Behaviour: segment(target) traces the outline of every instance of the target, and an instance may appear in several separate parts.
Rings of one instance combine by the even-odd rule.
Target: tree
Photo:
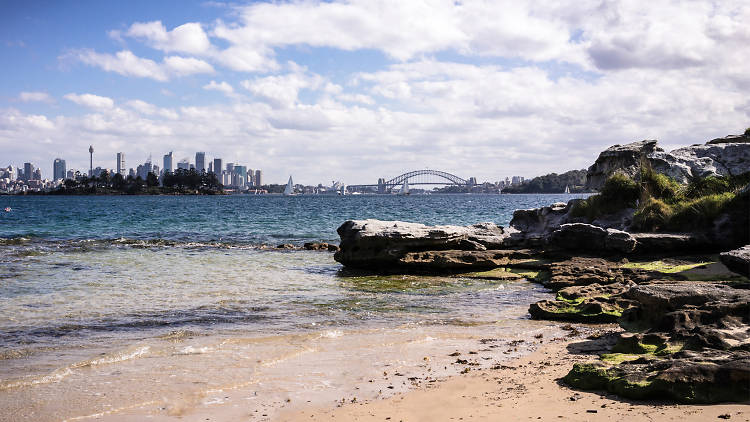
[[[115,173],[113,177],[112,178],[111,185],[112,183],[112,188],[119,191],[124,191],[127,185],[127,184],[124,177],[119,173]]]
[[[155,187],[159,185],[158,177],[152,172],[149,172],[146,179],[146,185],[149,187]]]

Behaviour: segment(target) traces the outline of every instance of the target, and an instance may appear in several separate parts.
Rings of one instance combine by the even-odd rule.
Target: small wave
[[[340,330],[330,330],[328,331],[323,332],[325,333],[320,334],[320,338],[335,338],[342,337],[344,333]]]
[[[76,369],[117,363],[134,359],[140,358],[148,354],[151,346],[143,346],[131,349],[79,362],[57,369],[51,373],[45,375],[25,377],[21,379],[10,380],[6,381],[0,381],[0,391],[18,388],[29,387],[42,384],[47,384],[59,382],[73,373]]]
[[[204,354],[209,353],[215,350],[214,348],[206,346],[202,347],[186,346],[180,350],[175,353],[175,355],[191,355]]]
[[[108,355],[76,363],[70,366],[70,368],[81,368],[85,367],[116,363],[138,358],[142,357],[148,353],[150,349],[150,346],[142,346],[133,350],[129,350]]]

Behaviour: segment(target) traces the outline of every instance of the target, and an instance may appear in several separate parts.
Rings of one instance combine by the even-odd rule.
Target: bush
[[[699,227],[712,224],[717,216],[728,209],[730,205],[737,195],[731,191],[719,194],[713,194],[704,196],[677,204],[674,213],[671,217],[666,228],[673,230],[693,230]]]
[[[679,200],[682,195],[682,186],[673,179],[663,174],[655,172],[650,166],[642,166],[641,173],[641,183],[644,190],[642,198],[644,200],[649,197],[665,200],[669,202],[673,202]]]
[[[744,135],[750,137],[750,127],[746,129],[744,133]]]
[[[602,215],[610,214],[626,208],[635,208],[640,195],[640,190],[638,184],[624,174],[615,173],[606,180],[601,190],[600,194],[591,196],[585,200],[578,202],[571,211],[572,217],[585,217],[590,220],[592,220]]]
[[[729,179],[725,177],[710,176],[705,178],[699,178],[692,181],[690,183],[685,190],[685,194],[686,198],[693,199],[708,195],[725,193],[733,189]]]
[[[666,226],[673,214],[673,210],[671,206],[659,199],[649,197],[641,205],[638,211],[634,214],[633,227],[641,231],[656,231]]]

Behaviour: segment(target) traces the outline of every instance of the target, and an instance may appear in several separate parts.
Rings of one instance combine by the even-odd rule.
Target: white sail
[[[409,195],[410,193],[409,189],[408,180],[405,180],[403,185],[400,191],[399,190],[399,195]]]
[[[570,193],[570,190],[568,185],[566,185],[565,189],[565,193]]]
[[[288,182],[283,193],[286,197],[287,196],[293,195],[293,185],[292,176],[290,175]]]

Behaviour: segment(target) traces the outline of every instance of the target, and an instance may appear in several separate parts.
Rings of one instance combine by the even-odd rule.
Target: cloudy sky
[[[134,167],[152,155],[156,164],[168,150],[194,161],[194,151],[263,169],[266,181],[283,183],[291,173],[299,183],[370,183],[414,169],[431,168],[492,181],[513,175],[530,176],[587,167],[604,147],[644,139],[658,139],[667,149],[743,131],[750,121],[750,4],[746,0],[702,1],[471,1],[285,1],[237,3],[165,1],[0,1],[0,166],[34,161],[49,178],[54,157],[66,158],[69,168],[87,168],[89,143],[95,145],[95,166],[115,167],[115,152],[124,151],[127,167]]]

